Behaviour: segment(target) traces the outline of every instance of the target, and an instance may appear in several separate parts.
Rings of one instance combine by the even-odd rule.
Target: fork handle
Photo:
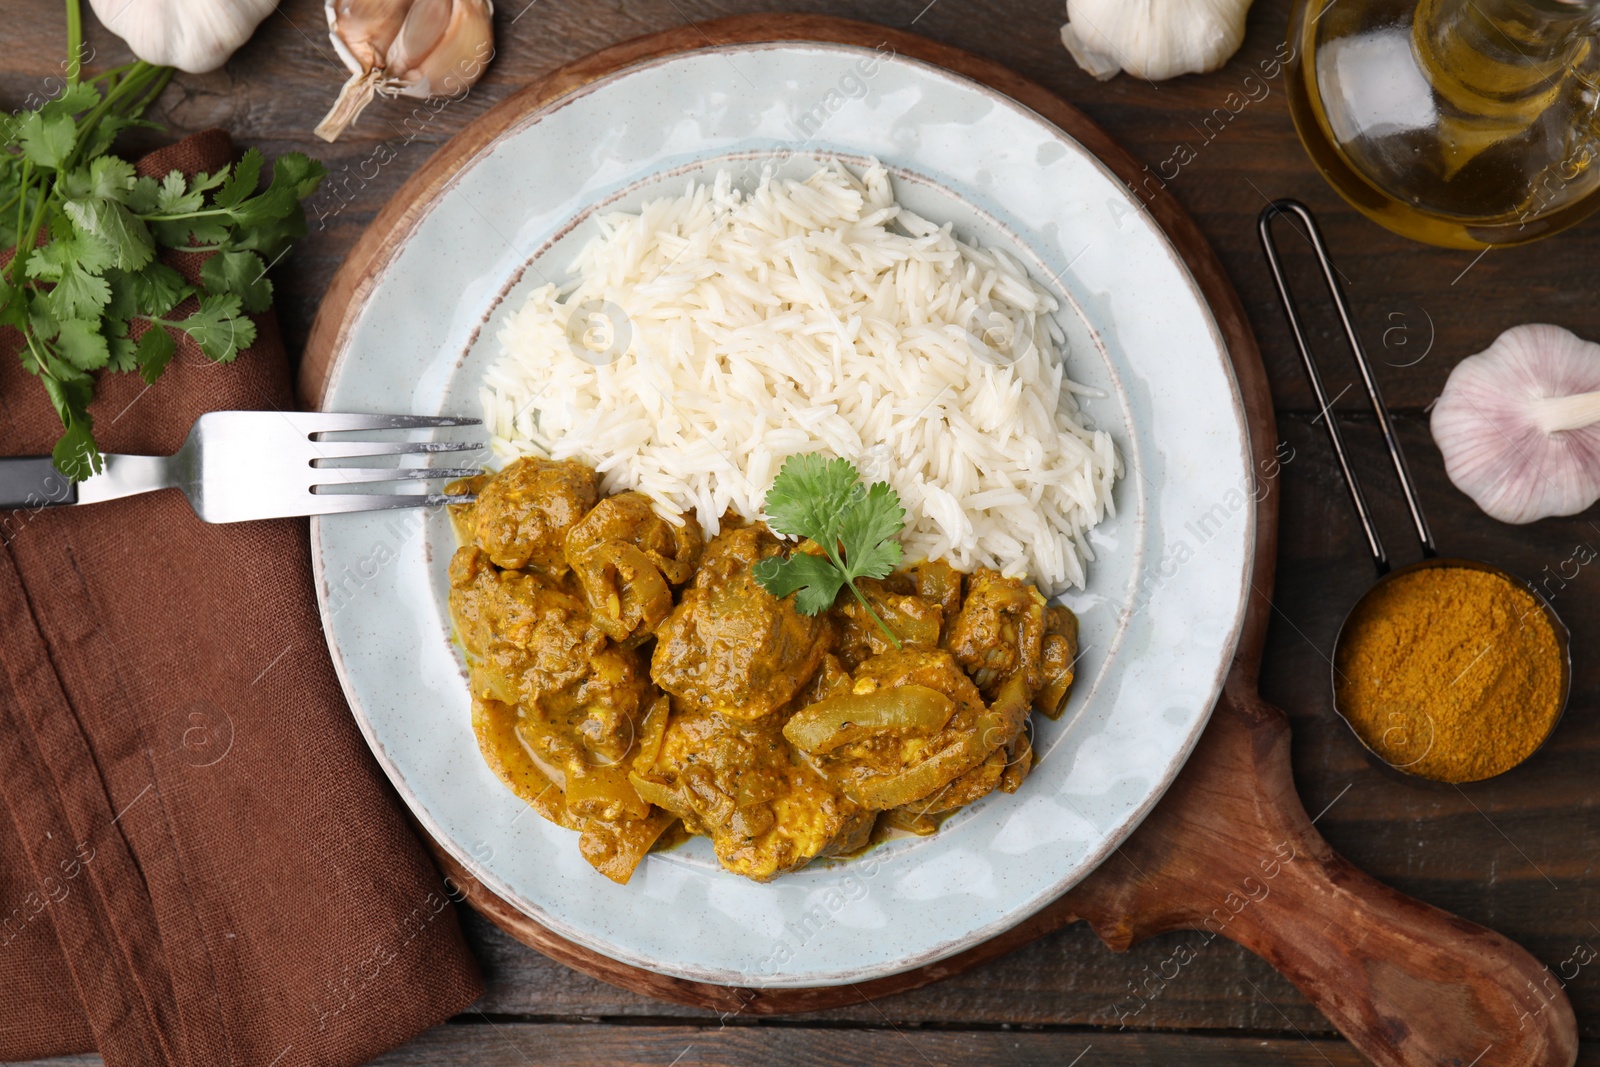
[[[25,457],[0,457],[0,509],[37,509],[42,507],[78,503],[77,486],[55,468],[50,456],[29,456]]]

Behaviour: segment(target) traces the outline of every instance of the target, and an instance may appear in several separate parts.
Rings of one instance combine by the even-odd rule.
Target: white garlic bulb
[[[313,131],[329,142],[335,140],[376,94],[425,98],[463,94],[478,80],[493,54],[492,0],[324,0],[332,44],[351,73],[331,111]]]
[[[1250,0],[1067,0],[1068,21],[1061,29],[1061,40],[1080,67],[1103,81],[1122,71],[1153,81],[1188,73],[1202,73],[1217,69],[1235,53],[1243,41]]]
[[[277,0],[90,0],[90,7],[109,30],[124,40],[139,59],[161,66],[171,66],[189,73],[203,73],[219,68],[275,8]]]
[[[1507,329],[1485,351],[1462,360],[1452,372],[1431,414],[1431,430],[1451,481],[1493,518],[1516,524],[1583,511],[1600,499],[1600,347],[1554,325],[1528,324]]]

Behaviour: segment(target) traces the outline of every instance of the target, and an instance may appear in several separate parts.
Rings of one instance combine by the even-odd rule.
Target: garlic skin
[[[478,80],[493,54],[492,0],[324,0],[332,44],[351,73],[331,111],[313,131],[322,139],[333,142],[359,115],[375,94],[424,98],[462,94]]]
[[[204,73],[220,68],[275,8],[277,0],[90,0],[91,8],[106,28],[124,40],[139,59],[156,65],[171,66],[189,73]]]
[[[1600,500],[1600,347],[1554,325],[1528,324],[1507,329],[1483,352],[1464,359],[1452,372],[1431,414],[1431,430],[1451,481],[1491,517],[1512,524],[1529,523],[1545,517],[1577,514]]]
[[[1100,80],[1109,80],[1121,70],[1153,82],[1188,73],[1205,73],[1221,67],[1237,50],[1243,41],[1250,0],[1067,0],[1068,21],[1061,29],[1061,40],[1079,66]]]

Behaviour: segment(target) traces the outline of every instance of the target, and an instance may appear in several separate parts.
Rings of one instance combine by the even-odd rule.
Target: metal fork
[[[181,448],[173,456],[105,455],[103,471],[75,485],[57,471],[49,457],[0,457],[0,510],[95,503],[166,488],[180,488],[199,518],[212,523],[441,505],[472,502],[471,494],[350,492],[345,490],[397,482],[464,478],[480,473],[480,469],[415,466],[331,466],[326,461],[481,450],[482,443],[465,441],[387,441],[324,439],[321,435],[339,432],[477,426],[477,418],[264,411],[224,411],[205,413],[196,420]]]

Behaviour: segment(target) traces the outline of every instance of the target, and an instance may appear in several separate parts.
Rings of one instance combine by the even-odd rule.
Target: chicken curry
[[[450,609],[470,666],[474,730],[486,762],[501,779],[543,817],[578,832],[581,855],[603,875],[624,884],[647,853],[691,834],[708,836],[724,868],[761,882],[825,856],[847,856],[886,832],[933,833],[944,816],[992,792],[1017,790],[1032,765],[1028,715],[1060,716],[1078,655],[1076,619],[1028,583],[983,568],[965,576],[941,561],[923,561],[856,585],[893,638],[853,596],[840,595],[832,609],[808,617],[761,587],[750,572],[761,559],[817,549],[810,542],[784,543],[763,525],[728,516],[709,542],[691,514],[669,522],[637,491],[600,497],[596,472],[581,463],[528,457],[450,489],[477,494],[476,503],[452,507],[461,546],[450,562]]]

